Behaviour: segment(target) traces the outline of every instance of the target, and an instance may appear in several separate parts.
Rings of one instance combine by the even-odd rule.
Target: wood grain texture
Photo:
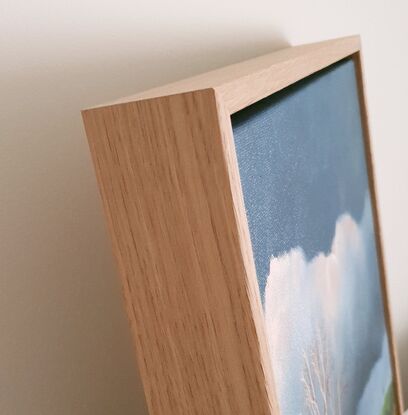
[[[229,176],[230,168],[224,154],[224,145],[232,136],[222,137],[219,114],[214,89],[113,106],[97,111],[84,111],[85,125],[90,142],[119,267],[148,405],[151,414],[265,414],[278,413],[264,342],[259,292],[254,294],[256,279],[253,263],[250,270],[254,274],[249,278],[238,223],[235,208]]]
[[[397,407],[395,412],[399,415],[403,414],[403,403],[396,345],[392,324],[385,266],[382,244],[382,239],[378,208],[376,184],[373,163],[367,105],[365,95],[365,88],[364,84],[362,52],[360,51],[353,55],[353,59],[355,63],[356,72],[363,132],[365,145],[367,170],[370,190],[375,235],[382,292],[385,320],[388,337],[388,341],[391,359],[391,365],[393,372],[394,394]]]
[[[375,196],[361,65],[359,37],[355,36],[291,48],[119,100],[113,103],[83,111],[83,117],[122,282],[124,295],[149,411],[152,415],[209,414],[279,414],[265,332],[263,315],[231,126],[231,114],[345,57],[354,56],[356,62],[373,204],[387,323],[390,339],[398,405],[398,414],[402,414],[396,355],[392,334]]]
[[[163,86],[123,98],[101,106],[106,106],[142,100],[211,88],[215,90],[230,114],[234,113],[263,98],[295,82],[356,52],[360,49],[360,39],[358,35],[288,48],[242,62]]]

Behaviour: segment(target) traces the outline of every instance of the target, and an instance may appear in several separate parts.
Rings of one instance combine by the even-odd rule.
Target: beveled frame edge
[[[404,411],[402,390],[401,389],[400,371],[398,361],[398,357],[389,300],[389,293],[385,263],[383,248],[381,228],[378,205],[377,194],[377,188],[373,161],[371,139],[368,112],[365,89],[362,51],[360,47],[360,50],[352,55],[355,65],[356,76],[359,98],[366,161],[372,209],[373,209],[374,232],[375,234],[381,287],[385,321],[388,338],[388,343],[390,352],[394,391],[395,400],[397,405],[397,411],[398,415],[402,415]]]
[[[232,207],[239,239],[241,253],[245,268],[244,276],[251,313],[250,318],[255,325],[260,352],[259,361],[265,373],[265,381],[268,389],[266,399],[275,401],[275,393],[266,342],[262,309],[244,204],[233,139],[231,120],[231,114],[252,104],[346,57],[353,57],[356,65],[359,94],[366,153],[366,157],[372,201],[374,222],[379,262],[385,316],[393,368],[393,376],[398,415],[402,414],[402,399],[395,343],[390,314],[385,269],[381,244],[381,237],[370,145],[370,140],[362,74],[360,37],[355,36],[286,49],[259,58],[173,84],[167,87],[160,88],[120,100],[114,103],[83,112],[86,125],[89,114],[138,103],[157,105],[165,98],[171,99],[192,94],[197,97],[206,90],[210,91],[214,94],[218,117],[218,122],[229,183],[233,203]],[[271,413],[278,413],[276,401],[271,403]],[[98,137],[87,129],[87,134],[92,142]],[[97,157],[93,150],[94,162]]]

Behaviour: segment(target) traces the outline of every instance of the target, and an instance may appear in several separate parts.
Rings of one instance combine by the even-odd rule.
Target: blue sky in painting
[[[308,78],[233,115],[232,122],[239,167],[253,246],[256,253],[255,260],[262,294],[265,286],[265,279],[269,272],[269,259],[271,255],[277,256],[297,246],[301,246],[309,260],[319,252],[328,252],[333,237],[336,220],[343,212],[349,212],[356,221],[360,220],[363,209],[365,195],[368,189],[357,92],[353,62],[348,60]]]
[[[293,415],[307,412],[305,387],[301,380],[304,375],[304,353],[310,358],[316,345],[316,333],[322,331],[327,347],[332,377],[342,388],[342,414],[374,414],[380,410],[385,391],[391,380],[391,373],[384,321],[376,250],[354,64],[352,60],[344,60],[233,115],[232,122],[239,167],[260,290],[264,304],[272,354],[276,359],[275,365],[283,413]],[[377,400],[366,398],[377,395]]]

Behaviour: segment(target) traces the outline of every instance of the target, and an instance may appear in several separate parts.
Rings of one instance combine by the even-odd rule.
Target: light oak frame
[[[264,320],[235,151],[231,121],[232,114],[346,57],[353,57],[356,67],[380,267],[387,329],[389,334],[398,415],[402,413],[402,408],[398,368],[390,317],[376,201],[362,72],[360,42],[358,35],[303,46],[293,47],[83,111],[83,117],[122,282],[124,295],[149,413],[155,415],[208,414],[238,415],[279,413],[272,372],[265,335]]]

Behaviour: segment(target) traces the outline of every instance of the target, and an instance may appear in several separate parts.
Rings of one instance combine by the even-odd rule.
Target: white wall
[[[393,315],[402,365],[402,374],[408,393],[408,268],[406,254],[408,234],[408,146],[407,135],[408,103],[408,33],[406,0],[312,1],[209,0],[205,1],[75,0],[66,1],[40,0],[0,0],[0,366],[0,413],[40,415],[142,414],[144,405],[139,382],[136,375],[130,337],[101,210],[95,179],[79,113],[82,108],[223,65],[265,53],[279,47],[357,33],[363,36],[367,87],[380,205]]]

